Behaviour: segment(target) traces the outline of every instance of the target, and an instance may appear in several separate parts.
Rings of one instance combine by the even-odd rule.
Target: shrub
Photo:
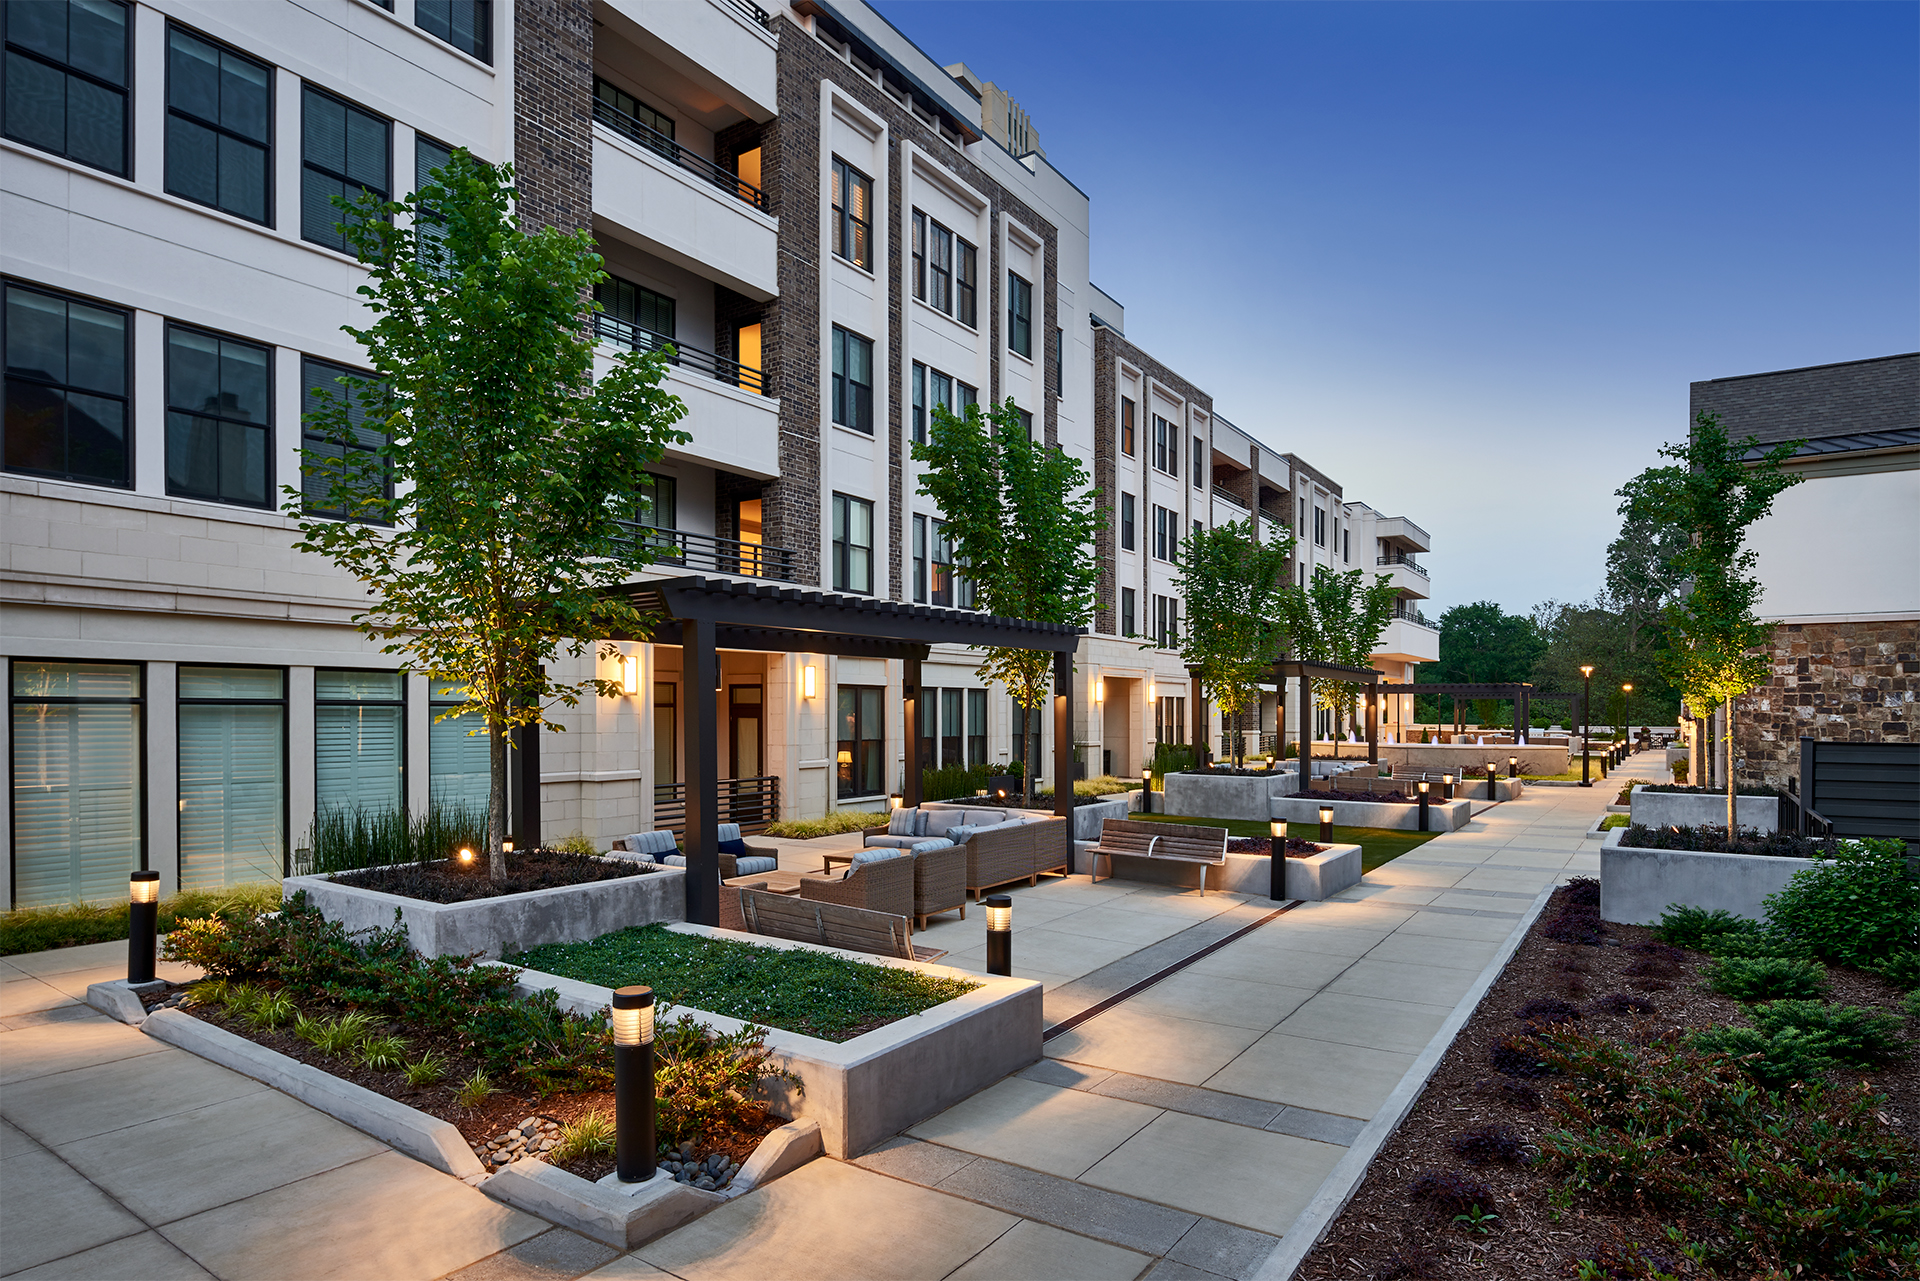
[[[922,769],[922,798],[928,801],[939,801],[962,797],[971,797],[987,787],[988,777],[995,771],[983,764],[978,766],[950,765],[939,769]]]
[[[1490,1186],[1478,1178],[1456,1171],[1439,1170],[1424,1172],[1409,1185],[1409,1197],[1424,1203],[1435,1216],[1451,1220],[1457,1216],[1471,1215],[1476,1210],[1485,1215],[1494,1209],[1494,1195]]]
[[[1787,998],[1809,998],[1821,995],[1828,985],[1824,971],[1818,964],[1804,960],[1777,958],[1748,959],[1735,957],[1716,961],[1707,971],[1708,981],[1713,990],[1746,1001],[1766,1001]]]
[[[1657,937],[1666,943],[1685,948],[1700,948],[1707,940],[1753,933],[1758,929],[1758,923],[1732,914],[1722,909],[1707,910],[1679,903],[1668,905],[1654,931]]]
[[[1599,945],[1609,932],[1595,911],[1566,910],[1554,917],[1542,928],[1546,937],[1555,941],[1571,944],[1593,946]]]
[[[455,1103],[462,1108],[474,1108],[487,1100],[496,1091],[493,1082],[484,1069],[477,1069],[474,1073],[461,1083],[455,1094]]]
[[[392,1035],[368,1037],[359,1045],[359,1058],[362,1065],[375,1071],[395,1071],[405,1067],[406,1044],[402,1037]]]
[[[1613,993],[1599,999],[1595,1004],[1595,1008],[1605,1013],[1616,1015],[1625,1015],[1629,1014],[1648,1015],[1658,1013],[1655,1003],[1643,997],[1625,993]]]
[[[1780,1000],[1755,1006],[1750,1013],[1757,1027],[1771,1034],[1790,1028],[1820,1038],[1828,1055],[1841,1063],[1864,1067],[1897,1058],[1907,1051],[1898,1016],[1857,1006],[1846,1006],[1812,1000]]]
[[[1598,909],[1601,901],[1601,886],[1598,878],[1579,876],[1574,876],[1568,880],[1562,892],[1566,903]]]
[[[299,874],[325,874],[393,864],[443,859],[462,846],[485,848],[487,839],[487,814],[484,806],[433,805],[423,814],[411,815],[403,809],[346,807],[332,808],[318,813],[301,846],[307,853],[294,859],[294,871]]]
[[[283,992],[260,995],[244,1013],[245,1020],[255,1028],[271,1030],[296,1020],[299,1015],[291,999]]]
[[[305,1033],[296,1029],[296,1034],[309,1041],[322,1051],[329,1054],[345,1054],[373,1033],[373,1022],[366,1014],[355,1011],[331,1020],[314,1022]]]
[[[711,1130],[736,1131],[747,1129],[765,1114],[759,1095],[765,1083],[776,1080],[797,1084],[799,1078],[770,1064],[772,1052],[765,1043],[765,1029],[750,1025],[724,1035],[684,1014],[661,1029],[656,1038],[657,1133],[662,1141],[672,1143],[693,1139]]]
[[[593,1111],[562,1126],[561,1135],[549,1153],[548,1159],[556,1164],[563,1164],[580,1156],[591,1154],[612,1154],[615,1149],[616,1132],[613,1119],[598,1111]]]
[[[867,827],[886,826],[889,816],[882,812],[835,810],[821,818],[801,820],[783,820],[767,825],[765,834],[772,837],[794,839],[810,839],[860,830]]]
[[[1820,865],[1797,872],[1785,887],[1766,899],[1769,923],[1806,943],[1820,956],[1864,969],[1888,954],[1920,948],[1920,881],[1909,876],[1904,843],[1898,840],[1844,842]]]
[[[1883,958],[1869,967],[1872,971],[1906,989],[1912,990],[1920,987],[1920,949],[1905,949]]]
[[[29,953],[91,943],[127,939],[129,906],[121,900],[108,904],[78,903],[40,908],[26,908],[0,913],[0,956]],[[212,917],[236,921],[278,909],[281,893],[278,882],[235,885],[218,891],[185,891],[159,903],[156,924],[161,935],[173,932],[181,921]]]
[[[1542,1104],[1542,1095],[1536,1087],[1514,1080],[1495,1078],[1485,1078],[1476,1085],[1476,1092],[1490,1094],[1524,1111],[1538,1111]]]
[[[596,856],[602,852],[594,841],[587,837],[582,830],[577,829],[548,847],[557,852],[591,857]]]
[[[1632,950],[1640,956],[1625,972],[1628,976],[1647,977],[1674,977],[1680,972],[1680,963],[1685,957],[1685,953],[1680,949],[1661,942],[1644,942],[1633,945]]]
[[[1489,1060],[1495,1070],[1507,1076],[1517,1078],[1533,1078],[1549,1074],[1555,1070],[1543,1056],[1541,1043],[1530,1035],[1497,1037],[1490,1045]]]
[[[1811,950],[1803,943],[1777,930],[1763,929],[1752,933],[1720,935],[1707,939],[1699,949],[1716,958],[1759,959],[1808,959]]]
[[[429,1051],[413,1063],[404,1064],[402,1069],[407,1083],[413,1086],[423,1086],[433,1084],[444,1076],[448,1065],[447,1057],[437,1052]]]
[[[1519,1132],[1505,1125],[1491,1124],[1473,1128],[1456,1135],[1450,1141],[1451,1151],[1473,1165],[1495,1162],[1511,1164],[1523,1161],[1525,1157],[1525,1142]]]
[[[1906,1014],[1909,1019],[1920,1020],[1920,990],[1908,995],[1905,1005]]]
[[[1580,1019],[1584,1014],[1578,1007],[1557,998],[1544,997],[1530,1000],[1518,1009],[1513,1017],[1536,1026],[1544,1026],[1556,1023]]]
[[[1813,839],[1786,832],[1761,833],[1751,829],[1740,829],[1732,840],[1728,839],[1725,827],[1712,825],[1650,827],[1636,822],[1628,827],[1619,842],[1626,847],[1818,859],[1831,858],[1855,843],[1831,838]]]
[[[1727,1055],[1760,1084],[1774,1089],[1805,1083],[1819,1083],[1835,1062],[1821,1036],[1791,1027],[1770,1032],[1754,1027],[1723,1026],[1693,1033],[1690,1045],[1701,1053]]]

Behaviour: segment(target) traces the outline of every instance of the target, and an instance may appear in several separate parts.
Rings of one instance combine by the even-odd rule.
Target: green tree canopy
[[[1299,660],[1359,667],[1369,667],[1372,651],[1392,619],[1397,592],[1388,575],[1376,574],[1372,583],[1364,583],[1365,570],[1356,569],[1342,573],[1317,566],[1305,589],[1291,585],[1276,597],[1288,649]],[[1335,712],[1334,735],[1339,736],[1341,720],[1362,688],[1357,683],[1315,680],[1310,683],[1316,704]]]
[[[1213,701],[1223,715],[1237,717],[1250,706],[1257,706],[1260,682],[1271,679],[1271,669],[1279,650],[1279,598],[1291,589],[1286,579],[1287,561],[1296,542],[1292,537],[1262,544],[1254,541],[1252,519],[1210,528],[1182,541],[1176,554],[1177,574],[1173,585],[1185,603],[1186,625],[1180,652],[1189,669],[1199,669],[1203,696]],[[1237,761],[1242,755],[1240,736],[1234,735],[1232,757]]]

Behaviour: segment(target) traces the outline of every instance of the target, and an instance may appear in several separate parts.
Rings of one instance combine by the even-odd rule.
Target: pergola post
[[[511,791],[510,812],[514,821],[508,834],[518,850],[526,851],[538,848],[542,839],[541,808],[540,723],[514,727],[510,732],[510,775]]]
[[[906,745],[901,794],[903,807],[910,809],[918,807],[921,802],[922,786],[922,774],[920,760],[920,724],[921,660],[914,658],[903,659],[903,692],[904,726]]]
[[[1530,734],[1530,707],[1529,688],[1523,686],[1518,698],[1516,720],[1516,742],[1521,745],[1527,744]]]
[[[1195,760],[1196,767],[1206,767],[1210,762],[1212,754],[1208,731],[1208,718],[1205,699],[1202,694],[1202,668],[1189,667],[1191,705],[1192,705],[1191,733],[1196,755]]]
[[[1276,743],[1275,754],[1276,760],[1284,761],[1284,752],[1286,732],[1286,718],[1287,704],[1286,681],[1284,673],[1277,670],[1276,686],[1277,690],[1276,711]]]
[[[719,683],[714,623],[707,619],[691,618],[681,621],[683,683],[686,689],[684,725],[685,789],[685,919],[690,923],[718,926],[719,920],[716,687]]]
[[[1056,651],[1054,655],[1054,773],[1055,789],[1054,812],[1056,816],[1071,818],[1074,810],[1074,752],[1073,653]]]
[[[1377,681],[1370,681],[1367,688],[1366,703],[1368,758],[1370,763],[1378,765],[1379,695]]]
[[[1304,794],[1310,790],[1312,751],[1312,700],[1310,680],[1306,673],[1304,664],[1297,664],[1296,668],[1302,687],[1302,695],[1299,708],[1299,769],[1300,792]]]

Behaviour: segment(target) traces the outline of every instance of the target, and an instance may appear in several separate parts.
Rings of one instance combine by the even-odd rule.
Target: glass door
[[[757,685],[733,685],[729,687],[729,777],[735,779],[758,777],[762,772],[762,686]]]

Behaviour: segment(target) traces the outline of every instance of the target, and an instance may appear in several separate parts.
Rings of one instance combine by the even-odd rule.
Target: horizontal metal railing
[[[1404,565],[1413,572],[1423,577],[1428,577],[1426,570],[1410,555],[1403,553],[1391,553],[1377,557],[1377,565]]]
[[[1431,629],[1437,629],[1437,625],[1426,617],[1416,608],[1408,608],[1397,604],[1392,615],[1395,620],[1412,622]]]
[[[766,193],[714,162],[692,151],[665,134],[596,97],[593,102],[594,119],[629,140],[677,164],[725,192],[762,211],[770,211],[770,201]]]
[[[769,13],[751,0],[725,0],[735,9],[745,14],[770,32],[772,28],[772,19]]]
[[[717,821],[739,823],[743,835],[757,834],[779,819],[779,776],[756,776],[737,779],[722,779],[717,782]],[[654,829],[672,831],[679,842],[685,839],[686,783],[654,785]]]
[[[627,521],[626,526],[655,549],[655,564],[708,570],[731,576],[743,576],[782,581],[795,581],[794,553],[790,549],[740,541],[692,531],[660,528]]]
[[[761,395],[769,394],[762,371],[729,358],[682,343],[677,340],[603,313],[594,316],[596,335],[601,339],[641,352],[670,349],[669,362],[677,367],[691,369],[726,384]]]

